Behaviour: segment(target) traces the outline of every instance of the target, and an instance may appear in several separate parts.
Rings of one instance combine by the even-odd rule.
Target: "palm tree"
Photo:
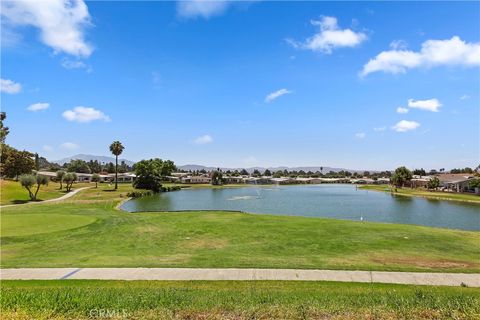
[[[112,154],[115,155],[115,161],[116,159],[115,168],[115,189],[118,189],[118,175],[117,177],[118,171],[118,156],[123,152],[124,148],[124,146],[118,141],[114,141],[110,146],[110,148],[109,148]]]

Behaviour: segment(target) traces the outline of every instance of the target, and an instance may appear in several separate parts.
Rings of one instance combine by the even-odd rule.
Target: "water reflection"
[[[480,230],[480,205],[436,200],[414,197],[399,196],[386,193],[362,190],[350,185],[330,185],[317,185],[233,188],[219,189],[194,189],[171,192],[137,199],[126,202],[121,208],[128,211],[166,211],[189,210],[235,210],[256,213],[317,217],[323,217],[361,221],[372,221],[394,223],[401,223],[470,230]]]

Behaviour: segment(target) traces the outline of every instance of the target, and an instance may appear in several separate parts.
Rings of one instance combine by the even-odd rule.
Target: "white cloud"
[[[68,150],[75,150],[79,148],[79,145],[76,144],[71,142],[65,142],[60,145],[60,148]]]
[[[206,135],[201,136],[197,138],[193,141],[193,142],[198,145],[208,144],[213,142],[213,138],[209,135],[208,134]]]
[[[36,104],[32,104],[26,109],[29,111],[30,111],[34,112],[48,109],[50,105],[49,103],[34,103]]]
[[[64,59],[63,59],[61,64],[64,68],[69,69],[86,69],[84,70],[88,73],[91,73],[93,70],[91,66],[82,61],[78,60],[71,60],[66,58]]]
[[[4,20],[5,19],[1,19],[0,26],[0,34],[1,48],[12,47],[12,48],[18,46],[22,39],[22,36],[18,33],[13,30]]]
[[[362,132],[358,133],[356,133],[355,136],[355,138],[360,139],[364,139],[366,137],[366,133]]]
[[[407,42],[403,40],[395,40],[390,43],[390,48],[396,50],[403,50],[407,48],[408,46]]]
[[[423,100],[419,100],[409,99],[408,102],[408,107],[413,108],[434,112],[438,112],[440,110],[439,109],[442,105],[438,99],[432,98],[434,99]]]
[[[370,73],[382,71],[388,73],[404,73],[409,69],[424,67],[430,67],[446,65],[451,66],[458,66],[471,67],[480,65],[480,43],[468,43],[462,40],[457,35],[450,39],[444,40],[428,40],[423,43],[420,52],[411,51],[400,48],[382,52],[365,64],[360,76],[365,76]]]
[[[267,103],[269,103],[273,101],[283,95],[292,93],[293,92],[287,89],[283,88],[271,93],[266,96],[264,101]]]
[[[71,55],[87,57],[92,53],[93,49],[91,45],[85,42],[84,37],[84,28],[90,25],[90,17],[87,6],[83,0],[75,0],[71,1],[61,0],[44,0],[40,1],[24,0],[18,0],[14,1],[1,1],[1,14],[6,20],[9,26],[33,26],[40,29],[40,37],[42,42],[54,49],[55,52],[64,52]]]
[[[20,92],[22,88],[21,84],[8,79],[0,79],[0,91],[3,92],[11,94],[15,94]]]
[[[312,20],[311,24],[320,28],[319,32],[308,38],[303,42],[298,42],[289,38],[286,41],[296,48],[310,50],[330,54],[334,48],[349,47],[355,47],[367,39],[367,35],[360,32],[355,32],[350,29],[340,29],[338,26],[336,17],[324,16],[319,20]]]
[[[107,122],[111,119],[101,111],[90,107],[78,106],[70,110],[65,111],[62,115],[65,119],[69,121],[74,121],[82,123],[85,123],[97,120],[102,120]]]
[[[398,132],[406,132],[411,130],[415,130],[416,128],[420,127],[420,123],[414,121],[402,120],[392,127],[392,129]]]
[[[465,94],[461,96],[460,99],[461,100],[465,100],[470,99],[470,96],[466,94]]]
[[[42,149],[47,152],[52,151],[53,149],[53,147],[49,145],[43,145]]]
[[[190,1],[177,1],[177,14],[181,17],[188,18],[201,17],[207,19],[211,17],[211,16],[220,15],[225,12],[225,11],[230,4],[228,1],[215,0],[211,1],[199,0],[194,0]]]
[[[386,130],[386,127],[384,126],[380,127],[375,127],[373,130],[376,132],[382,132]]]
[[[403,114],[408,113],[409,109],[401,107],[398,107],[396,110],[397,113]]]

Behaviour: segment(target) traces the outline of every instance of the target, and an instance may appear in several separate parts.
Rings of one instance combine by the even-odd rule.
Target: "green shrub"
[[[145,190],[147,191],[134,191],[127,193],[127,197],[136,198],[147,196],[153,195],[154,193],[154,192],[150,190]]]

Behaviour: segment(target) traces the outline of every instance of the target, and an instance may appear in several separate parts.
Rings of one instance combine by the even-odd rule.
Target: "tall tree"
[[[402,166],[403,167],[398,167],[395,171],[395,172],[391,179],[394,185],[397,186],[403,187],[408,180],[409,182],[412,178],[412,172],[408,169],[406,167]]]
[[[110,148],[109,148],[112,154],[115,155],[115,189],[118,189],[118,156],[123,152],[124,148],[124,147],[120,141],[114,141],[110,146]]]
[[[100,182],[100,175],[96,173],[94,173],[91,178],[91,181],[94,182],[95,182],[95,188],[99,187],[98,186],[98,182]]]
[[[440,182],[438,177],[434,176],[436,177],[431,178],[427,183],[427,188],[430,189],[435,189],[439,187],[440,186]]]
[[[63,180],[66,173],[64,170],[60,170],[56,172],[56,177],[58,181],[60,184],[60,189],[62,189],[63,185]]]
[[[64,177],[64,181],[66,184],[66,191],[69,192],[71,191],[73,184],[77,179],[78,178],[76,174],[77,173],[70,172],[68,173],[66,173]]]
[[[38,171],[39,171],[40,167],[40,161],[38,153],[35,153],[35,170]]]
[[[105,166],[106,168],[105,170],[109,173],[115,173],[115,165],[111,162],[110,162]]]
[[[136,163],[135,168],[136,179],[133,184],[135,188],[140,189],[144,189],[151,190],[155,192],[160,192],[162,187],[161,183],[162,173],[162,162],[158,159],[150,159],[148,160],[142,160]]]
[[[221,185],[223,182],[223,176],[221,171],[217,170],[216,170],[212,172],[211,180],[211,184],[214,185]]]
[[[3,145],[2,150],[2,174],[9,178],[18,178],[19,175],[31,173],[35,168],[35,163],[33,159],[33,154],[27,151],[20,151],[7,145]]]
[[[3,122],[6,118],[6,113],[4,112],[0,112],[0,142],[3,148],[3,144],[5,143],[6,136],[7,136],[9,132],[9,128],[4,126]]]
[[[37,200],[37,195],[41,185],[48,185],[48,178],[44,176],[38,175],[29,174],[25,174],[20,176],[19,180],[21,185],[29,192],[30,199],[33,201]],[[36,183],[37,186],[35,191],[33,191],[33,188]]]
[[[86,161],[79,159],[74,159],[73,161],[72,159],[68,165],[67,170],[69,172],[83,173],[87,173],[90,174],[91,172],[91,170],[89,166]]]

